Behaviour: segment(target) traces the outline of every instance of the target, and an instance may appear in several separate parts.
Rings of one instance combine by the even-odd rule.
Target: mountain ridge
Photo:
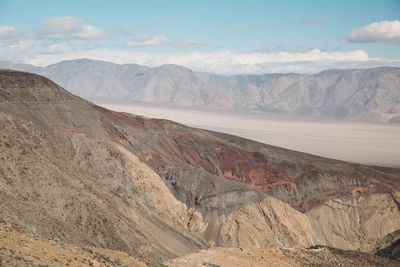
[[[311,117],[388,122],[396,122],[400,120],[400,113],[396,111],[400,108],[400,68],[390,67],[381,67],[370,69],[327,70],[314,74],[283,74],[241,75],[225,76],[203,72],[196,72],[181,66],[169,64],[151,68],[135,64],[125,64],[121,65],[109,62],[86,59],[64,61],[44,67],[38,67],[0,62],[0,67],[33,72],[43,75],[53,80],[71,92],[92,101],[115,103],[127,103],[143,102],[151,104],[169,105],[193,108],[231,110],[255,110],[270,113],[281,113],[294,114]]]

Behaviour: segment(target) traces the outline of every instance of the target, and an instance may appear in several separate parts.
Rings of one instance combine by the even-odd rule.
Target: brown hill
[[[125,267],[127,266],[144,267],[148,265],[130,256],[126,253],[122,252],[105,249],[88,247],[77,247],[73,245],[64,243],[57,239],[49,240],[36,235],[25,233],[18,226],[10,225],[0,224],[0,266],[72,266],[102,266],[106,267],[113,266]]]
[[[366,166],[331,160],[275,147],[233,136],[187,127],[170,121],[149,119],[134,115],[110,111],[74,96],[47,79],[37,75],[14,71],[1,70],[0,78],[0,220],[20,225],[29,232],[79,245],[101,247],[124,251],[154,264],[210,246],[243,247],[251,248],[272,246],[281,247],[324,245],[345,249],[361,250],[366,252],[375,251],[380,241],[400,228],[400,170]]]

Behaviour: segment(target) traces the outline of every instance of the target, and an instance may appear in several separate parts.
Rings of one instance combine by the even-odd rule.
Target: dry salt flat
[[[258,113],[233,113],[215,112],[136,104],[126,105],[97,103],[102,106],[109,109],[154,118],[169,119],[189,126],[212,130],[231,134],[254,140],[268,144],[308,153],[331,158],[352,162],[382,166],[400,167],[400,125],[390,124],[346,121],[310,120],[284,118]]]

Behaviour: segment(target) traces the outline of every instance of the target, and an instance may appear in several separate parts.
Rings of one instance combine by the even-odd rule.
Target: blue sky
[[[172,63],[182,65],[196,70],[214,72],[225,74],[279,72],[315,72],[329,68],[371,67],[383,65],[400,66],[400,0],[358,1],[310,1],[269,1],[265,0],[229,1],[121,1],[91,1],[59,1],[30,0],[20,1],[0,0],[0,59],[21,63],[44,65],[55,63],[62,60],[85,57],[122,63],[135,63],[152,66]]]

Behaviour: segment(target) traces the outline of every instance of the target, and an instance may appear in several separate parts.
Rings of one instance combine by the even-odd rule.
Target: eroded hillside
[[[170,121],[150,119],[129,114],[110,111],[74,96],[47,79],[37,75],[13,71],[1,70],[0,75],[0,193],[0,218],[9,224],[18,224],[28,232],[82,246],[91,246],[124,251],[152,265],[213,246],[250,248],[273,247],[305,247],[320,245],[370,252],[376,251],[381,241],[400,228],[400,170],[353,164],[323,158],[279,148],[233,136],[187,127]]]

